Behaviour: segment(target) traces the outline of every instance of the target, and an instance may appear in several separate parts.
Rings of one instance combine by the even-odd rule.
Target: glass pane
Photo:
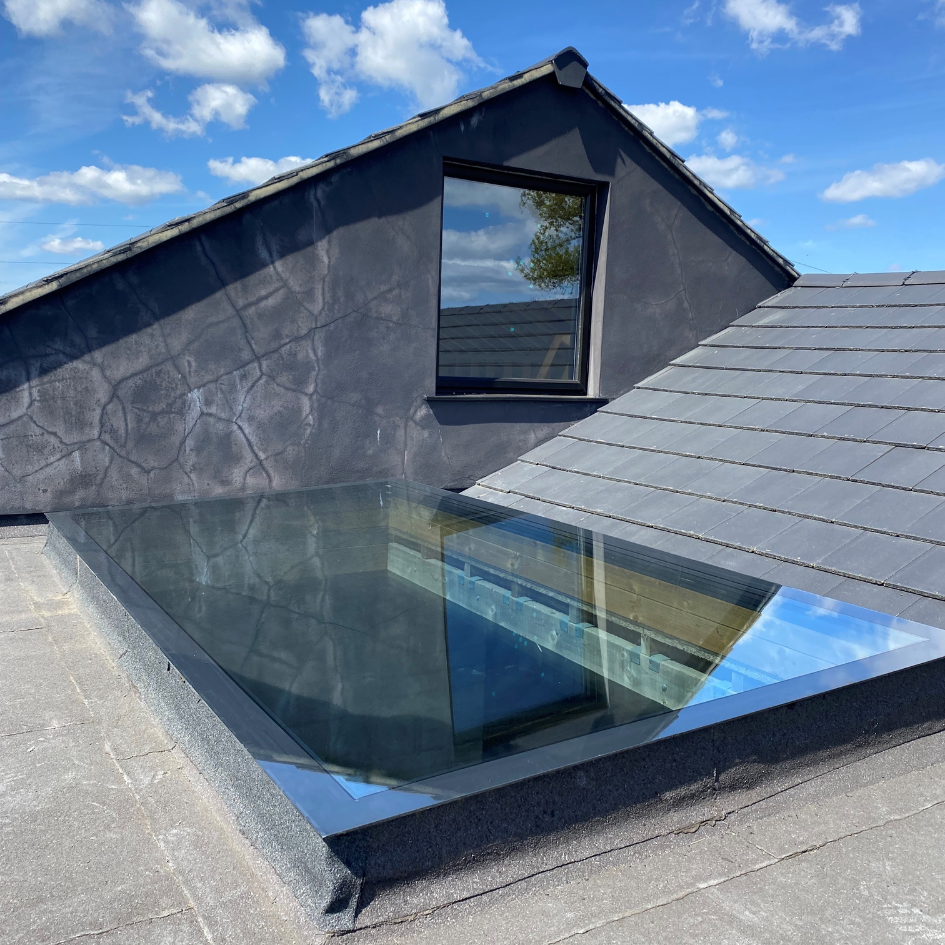
[[[439,366],[440,377],[470,378],[493,381],[499,379],[574,380],[576,376],[575,352],[578,342],[585,197],[446,177],[444,187]]]
[[[299,766],[316,757],[354,797],[641,719],[650,719],[654,737],[685,708],[922,642],[915,625],[583,531],[399,480],[139,509],[73,513],[73,518],[299,745]]]

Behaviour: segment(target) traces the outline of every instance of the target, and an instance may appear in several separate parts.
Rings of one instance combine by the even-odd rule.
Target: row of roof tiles
[[[945,273],[830,277],[779,294],[594,415],[480,483],[476,493],[494,501],[581,524],[624,538],[921,621],[945,625],[945,334],[932,327],[943,319],[934,294],[944,289]],[[882,301],[898,291],[892,307]]]

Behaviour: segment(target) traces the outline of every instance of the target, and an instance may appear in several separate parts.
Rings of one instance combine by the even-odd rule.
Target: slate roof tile
[[[806,515],[838,519],[848,524],[852,521],[844,514],[861,503],[874,493],[880,491],[880,487],[839,479],[826,478],[821,480],[815,478],[810,486],[801,492],[782,500],[781,505],[784,509]]]
[[[746,550],[755,550],[778,534],[797,523],[797,519],[791,515],[767,510],[749,508],[715,526],[707,531],[707,537],[731,544]]]
[[[893,616],[897,616],[921,599],[915,594],[855,579],[846,579],[821,593],[828,597],[871,610]]]
[[[915,591],[945,598],[945,546],[934,546],[921,556],[907,564],[890,576],[889,581]]]
[[[824,435],[866,440],[872,438],[876,432],[904,415],[904,411],[888,408],[864,407],[849,407],[835,419],[814,432]]]
[[[778,471],[767,471],[760,477],[739,488],[730,497],[741,502],[775,508],[782,508],[788,499],[806,490],[816,479],[805,475],[777,470]]]
[[[706,534],[709,530],[740,513],[742,510],[741,506],[709,499],[698,499],[668,516],[661,523],[666,527],[701,536]]]
[[[837,512],[847,523],[894,534],[917,534],[930,537],[928,530],[916,531],[915,525],[940,508],[945,510],[945,501],[939,496],[904,490],[861,485],[861,489],[872,491],[858,504]],[[937,532],[945,537],[945,528]],[[945,526],[945,516],[940,523]]]
[[[843,583],[845,579],[833,573],[809,566],[785,562],[777,562],[775,567],[765,572],[765,579],[776,583],[808,592],[813,594],[830,596],[830,589]]]
[[[829,404],[801,404],[788,414],[771,424],[772,429],[798,433],[812,433],[846,413],[850,408],[841,405]]]
[[[720,549],[714,554],[705,559],[706,563],[756,577],[761,577],[772,571],[779,563],[772,558],[725,546],[715,546]]]
[[[834,441],[825,449],[798,466],[821,475],[863,478],[860,474],[862,470],[889,452],[892,448],[885,444],[853,441]]]
[[[931,412],[919,410],[910,410],[877,431],[874,436],[877,440],[915,446],[925,446],[945,435],[945,412]]]
[[[794,524],[756,544],[757,550],[792,560],[810,564],[817,564],[831,553],[854,540],[859,532],[855,529],[833,523],[806,519],[794,519]]]
[[[945,452],[925,450],[906,447],[894,447],[857,473],[857,477],[863,480],[895,485],[911,488],[919,482],[945,466]]]
[[[889,580],[892,575],[928,551],[933,546],[921,541],[869,532],[861,533],[850,542],[823,557],[820,562],[823,566],[858,577],[883,582]]]
[[[731,496],[768,473],[764,470],[749,466],[723,462],[716,465],[703,475],[687,483],[687,491],[693,492],[715,498],[726,498]]]

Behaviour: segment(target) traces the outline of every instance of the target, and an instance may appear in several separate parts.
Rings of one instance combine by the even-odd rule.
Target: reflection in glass
[[[574,381],[577,377],[576,353],[580,320],[586,196],[445,177],[444,185],[439,352],[439,376],[443,379]]]
[[[355,796],[644,718],[669,726],[677,710],[917,643],[922,639],[888,619],[737,574],[403,481],[393,481],[146,508],[73,513],[73,518],[204,650],[298,742],[300,766],[316,758]]]

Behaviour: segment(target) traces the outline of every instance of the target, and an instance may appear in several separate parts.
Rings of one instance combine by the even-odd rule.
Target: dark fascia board
[[[442,107],[421,113],[401,124],[373,134],[355,145],[327,154],[311,163],[276,176],[259,186],[223,199],[207,209],[175,219],[91,257],[0,297],[0,315],[191,231],[283,191],[456,115],[472,110],[485,102],[553,73],[564,87],[573,87],[576,66],[587,61],[572,47],[568,47],[552,57],[483,89],[469,93]],[[800,275],[790,261],[779,253],[709,186],[690,170],[679,155],[660,141],[651,130],[625,108],[619,98],[587,72],[581,86],[610,109],[615,118],[636,133],[653,152],[715,210],[728,220],[747,242],[766,256],[793,281]]]

